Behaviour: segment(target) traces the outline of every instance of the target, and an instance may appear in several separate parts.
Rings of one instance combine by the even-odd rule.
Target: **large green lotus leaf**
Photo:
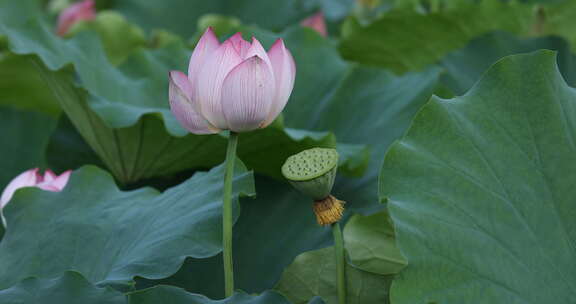
[[[51,134],[54,129],[56,124],[56,120],[45,114],[36,112],[16,110],[10,107],[1,106],[0,109],[0,191],[17,175],[26,170],[37,167],[45,167],[46,161],[44,153],[48,145]]]
[[[17,192],[4,211],[7,220],[8,228],[0,247],[0,264],[3,270],[0,276],[0,288],[7,288],[22,279],[30,276],[43,277],[53,277],[67,270],[79,271],[91,282],[102,284],[129,284],[135,275],[150,278],[164,278],[177,271],[186,257],[204,258],[212,256],[221,251],[221,201],[224,167],[218,166],[210,171],[197,173],[187,181],[160,194],[150,187],[128,192],[119,191],[110,175],[94,167],[84,167],[74,173],[63,192],[56,193],[29,188]],[[241,195],[254,195],[253,177],[239,161],[234,178],[234,197]]]
[[[334,262],[334,247],[330,247],[322,249],[303,253],[296,258],[293,263],[285,271],[276,289],[286,296],[292,303],[297,304],[308,303],[309,299],[319,295],[327,304],[334,304],[339,303],[337,298],[336,279],[336,266]],[[390,276],[384,276],[360,270],[349,265],[346,266],[347,289],[347,299],[346,303],[353,304],[378,303],[389,303],[389,287],[392,280]]]
[[[331,229],[317,225],[312,209],[312,201],[292,188],[289,184],[257,175],[256,181],[257,199],[241,199],[241,207],[242,213],[234,227],[234,248],[235,282],[236,287],[249,293],[257,293],[273,288],[280,278],[284,269],[291,264],[294,258],[303,252],[330,246],[332,242]],[[188,259],[182,268],[173,276],[164,280],[156,281],[140,280],[138,288],[148,287],[157,284],[175,285],[196,293],[200,293],[213,298],[224,298],[222,263],[222,255],[210,258],[200,260]]]
[[[533,20],[533,6],[514,2],[509,3],[497,0],[487,0],[477,3],[472,1],[454,8],[440,11],[436,13],[423,14],[412,9],[398,9],[390,11],[366,27],[356,28],[352,33],[348,33],[341,43],[340,50],[345,58],[365,64],[386,67],[398,72],[420,69],[439,60],[448,52],[465,46],[468,41],[485,33],[496,30],[503,30],[516,33],[524,33],[528,31]]]
[[[433,99],[419,112],[406,136],[391,147],[386,156],[382,172],[380,194],[389,199],[389,210],[396,228],[398,245],[408,261],[408,266],[395,281],[392,288],[392,301],[399,304],[430,303],[571,303],[574,298],[576,275],[576,210],[573,203],[576,196],[576,91],[565,83],[556,67],[554,52],[540,51],[536,53],[508,56],[492,66],[466,95],[450,100]]]
[[[9,288],[0,291],[0,302],[4,304],[102,304],[126,304],[125,295],[110,288],[97,288],[89,282],[77,272],[66,272],[62,276],[51,279],[28,278]]]
[[[37,55],[36,63],[69,117],[89,144],[118,179],[123,182],[133,182],[144,178],[173,173],[186,169],[212,166],[222,162],[226,139],[223,135],[199,136],[187,134],[169,111],[167,99],[167,72],[171,69],[184,70],[190,51],[177,43],[160,49],[150,50],[137,49],[118,69],[109,62],[96,33],[82,31],[69,40],[62,40],[52,33],[41,12],[33,0],[15,1],[2,0],[0,4],[0,33],[8,37],[11,50],[18,54],[29,53]],[[332,134],[285,129],[279,121],[272,127],[245,135],[241,138],[239,153],[248,166],[260,172],[280,177],[279,169],[285,158],[291,154],[314,146],[335,147],[335,138]],[[349,161],[344,160],[343,167],[355,172],[354,164],[365,166],[361,160],[366,154],[361,148],[344,150],[362,152],[358,156],[344,155],[351,157]],[[74,78],[66,69],[55,72],[71,62],[79,76]]]
[[[361,178],[340,177],[334,188],[334,193],[338,198],[348,202],[347,208],[364,213],[374,212],[380,208],[377,190],[378,173],[382,163],[382,156],[389,145],[403,134],[417,111],[429,98],[437,82],[440,70],[436,68],[431,68],[421,72],[397,76],[388,71],[376,68],[367,68],[345,62],[334,48],[332,43],[311,30],[292,28],[282,34],[297,63],[298,75],[292,97],[284,112],[286,125],[297,128],[319,131],[331,131],[335,133],[339,143],[366,145],[370,148],[371,156],[365,175]],[[272,43],[275,37],[256,31],[257,36],[264,38],[264,44]]]
[[[121,128],[110,128],[90,107],[86,100],[88,96],[85,91],[76,87],[72,81],[71,76],[63,71],[57,72],[50,72],[38,63],[43,75],[54,91],[66,113],[85,140],[102,160],[117,179],[124,183],[134,182],[141,179],[164,174],[170,174],[188,168],[202,166],[210,167],[223,160],[226,143],[224,138],[207,136],[197,136],[189,135],[182,137],[174,137],[166,132],[161,119],[153,115],[146,115],[133,126]]]
[[[58,116],[61,111],[57,101],[53,96],[50,89],[38,73],[30,56],[19,56],[6,52],[0,52],[0,105],[4,105],[26,110],[31,110],[44,113],[54,117]]]
[[[360,269],[371,272],[385,275],[398,273],[407,263],[396,244],[394,228],[387,212],[383,211],[369,216],[355,215],[349,220],[344,229],[344,239],[345,245],[351,264]]]
[[[558,50],[558,66],[566,81],[571,85],[576,85],[576,70],[574,70],[574,62],[576,62],[576,57],[570,53],[570,47],[563,39],[556,37],[528,38],[520,38],[509,33],[503,32],[493,32],[480,37],[472,41],[463,49],[451,52],[442,59],[441,64],[447,70],[443,75],[442,80],[451,91],[458,95],[463,95],[466,91],[472,87],[486,69],[495,62],[505,56],[520,53],[530,52],[542,49]]]

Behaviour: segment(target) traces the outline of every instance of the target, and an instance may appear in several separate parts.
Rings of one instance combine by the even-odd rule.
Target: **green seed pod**
[[[286,161],[282,167],[282,173],[296,189],[315,200],[323,200],[329,196],[333,186],[338,165],[338,154],[335,149],[325,148],[312,148],[291,156]]]

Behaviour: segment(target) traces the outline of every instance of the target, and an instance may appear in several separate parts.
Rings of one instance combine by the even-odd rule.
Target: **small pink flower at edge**
[[[95,6],[94,0],[84,0],[79,2],[75,3],[63,10],[60,14],[58,18],[57,33],[60,36],[64,36],[75,23],[82,20],[91,20],[95,19],[96,15]]]
[[[191,56],[187,75],[179,71],[170,71],[169,76],[169,99],[172,112],[183,127],[193,134],[211,134],[226,130],[237,132],[244,132],[268,126],[283,110],[291,94],[294,84],[296,69],[293,57],[281,39],[276,40],[267,53],[256,37],[250,42],[243,39],[239,32],[220,44],[212,29],[208,28],[199,41]]]
[[[310,28],[316,31],[321,35],[325,37],[327,37],[327,31],[324,16],[322,12],[319,12],[303,20],[301,23],[302,26]]]
[[[58,176],[50,170],[46,170],[43,177],[39,172],[39,168],[35,168],[26,171],[14,178],[7,186],[0,197],[0,209],[4,208],[11,199],[13,195],[18,189],[28,187],[36,187],[46,191],[57,192],[63,190],[67,183],[71,174],[71,169]]]

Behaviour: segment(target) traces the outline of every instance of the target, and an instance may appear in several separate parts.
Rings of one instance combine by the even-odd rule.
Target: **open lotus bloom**
[[[16,190],[26,187],[36,187],[46,191],[59,192],[66,186],[72,171],[70,170],[65,172],[58,176],[50,170],[46,170],[43,176],[39,173],[39,169],[36,168],[25,171],[13,179],[4,190],[0,198],[0,209],[5,207],[5,206],[11,199]]]
[[[220,44],[212,29],[208,28],[199,41],[193,52],[189,63],[188,76],[178,71],[170,71],[169,76],[169,99],[172,112],[183,127],[194,134],[206,134],[217,133],[224,129],[236,132],[243,132],[266,127],[281,113],[289,98],[293,88],[296,70],[293,58],[281,39],[277,40],[267,53],[257,39],[253,38],[251,43],[244,40],[239,32]]]
[[[318,12],[318,13],[307,18],[302,21],[301,24],[302,26],[310,28],[316,31],[326,38],[327,34],[327,31],[324,16],[322,12]]]
[[[70,6],[63,10],[59,16],[58,21],[57,30],[57,34],[63,37],[76,22],[83,20],[91,20],[95,19],[96,15],[94,4],[94,0],[83,0],[85,1],[78,2]]]

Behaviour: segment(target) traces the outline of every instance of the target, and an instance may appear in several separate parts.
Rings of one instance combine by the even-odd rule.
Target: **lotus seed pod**
[[[338,154],[335,149],[323,148],[315,148],[303,151],[288,158],[282,167],[282,173],[296,189],[315,200],[323,200],[329,196],[333,186],[338,166]]]

